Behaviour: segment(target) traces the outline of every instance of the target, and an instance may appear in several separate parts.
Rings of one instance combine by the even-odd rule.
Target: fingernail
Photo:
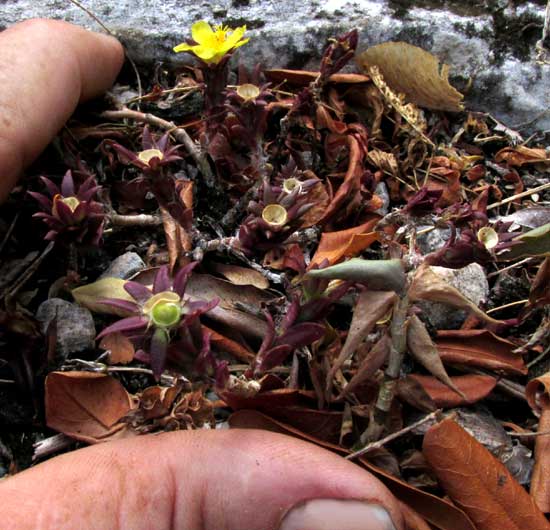
[[[314,499],[294,507],[284,518],[279,530],[333,530],[337,528],[341,530],[396,530],[387,511],[378,505],[355,500]]]

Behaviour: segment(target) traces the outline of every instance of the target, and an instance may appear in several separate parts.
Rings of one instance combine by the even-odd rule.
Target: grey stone
[[[489,293],[489,287],[486,275],[484,269],[477,262],[460,269],[451,269],[435,266],[430,268],[445,280],[449,284],[454,287],[475,304],[478,305],[482,302],[486,301]],[[467,313],[446,304],[424,301],[417,304],[422,310],[420,318],[436,329],[458,329],[464,321]]]
[[[390,200],[389,192],[388,191],[386,183],[382,181],[377,184],[375,189],[375,193],[382,201],[382,206],[377,210],[374,213],[384,216],[389,212]]]
[[[451,228],[438,228],[438,227],[423,233],[419,233],[426,228],[430,228],[432,227],[419,226],[418,229],[417,242],[418,246],[424,256],[425,255],[437,250],[444,246],[451,234]]]
[[[191,23],[201,19],[234,27],[246,23],[251,41],[236,54],[242,62],[250,66],[259,61],[266,67],[315,68],[328,38],[356,27],[360,29],[360,49],[389,40],[402,40],[422,47],[434,53],[451,66],[451,75],[465,87],[469,78],[472,84],[467,97],[467,108],[489,112],[510,126],[534,119],[550,107],[550,64],[537,64],[535,45],[541,36],[546,0],[520,1],[494,0],[476,1],[454,0],[418,0],[414,2],[403,0],[321,0],[309,2],[294,0],[221,0],[215,3],[174,0],[151,0],[147,2],[136,0],[89,0],[85,5],[125,43],[131,56],[139,62],[164,61],[178,63],[191,61],[186,54],[175,55],[171,48],[189,36]],[[0,14],[0,28],[34,16],[62,19],[96,29],[97,25],[87,14],[68,1],[4,0]],[[550,113],[539,118],[536,127],[550,130]]]
[[[66,358],[69,354],[79,352],[94,347],[94,341],[96,334],[95,325],[91,312],[86,308],[62,299],[52,298],[42,303],[37,310],[36,318],[41,324],[42,332],[46,333],[48,327],[51,321],[56,317],[57,327],[57,332],[56,353],[63,358]]]
[[[100,279],[110,277],[124,279],[128,279],[136,273],[145,268],[145,264],[139,255],[134,252],[127,252],[119,256],[113,260],[105,272],[101,274]]]

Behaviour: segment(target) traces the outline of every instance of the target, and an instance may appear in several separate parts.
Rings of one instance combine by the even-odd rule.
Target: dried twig
[[[535,194],[550,188],[550,182],[539,186],[525,191],[504,199],[500,201],[493,203],[487,206],[487,210],[493,209],[518,199]]]
[[[111,224],[115,226],[126,227],[141,227],[158,226],[162,225],[162,218],[157,215],[140,214],[132,215],[123,215],[115,213],[108,214],[108,219]]]
[[[196,163],[204,178],[206,186],[212,188],[216,187],[216,181],[209,164],[207,160],[196,143],[195,143],[184,129],[176,126],[173,122],[168,121],[149,113],[143,113],[125,108],[121,110],[105,111],[100,115],[102,118],[114,120],[123,119],[132,119],[144,123],[158,127],[163,130],[169,131],[176,139],[177,141],[182,143]]]
[[[424,424],[438,419],[442,412],[441,409],[435,411],[425,416],[425,417],[410,425],[377,441],[370,443],[364,447],[344,457],[349,460],[363,455],[370,451],[380,448],[391,441],[398,438],[407,433]]]

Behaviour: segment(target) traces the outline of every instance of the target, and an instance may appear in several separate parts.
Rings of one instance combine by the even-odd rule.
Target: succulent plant
[[[127,281],[123,287],[135,301],[119,299],[103,299],[102,303],[121,309],[131,315],[107,327],[98,335],[98,339],[115,332],[121,332],[137,343],[145,345],[153,372],[158,381],[165,367],[169,345],[174,345],[192,353],[201,353],[202,357],[207,357],[204,338],[198,320],[200,315],[210,310],[218,304],[217,298],[208,302],[200,300],[193,300],[185,296],[185,290],[189,277],[197,262],[193,262],[181,268],[171,280],[168,267],[164,266],[158,270],[153,283],[152,290],[137,282]]]
[[[98,244],[102,235],[105,215],[101,204],[93,199],[100,188],[97,184],[93,176],[89,176],[80,186],[76,187],[71,170],[68,170],[62,180],[60,188],[47,177],[40,177],[46,187],[48,195],[31,191],[27,192],[40,204],[44,211],[35,213],[33,217],[42,219],[50,229],[45,236],[45,240],[58,241],[65,243]]]
[[[315,178],[302,181],[296,178],[292,177],[282,181],[282,185],[272,185],[266,182],[261,189],[261,201],[251,201],[248,206],[249,214],[241,225],[238,235],[239,245],[245,253],[252,254],[256,251],[266,251],[282,245],[289,236],[299,228],[301,221],[301,217],[315,204],[308,201],[308,192],[319,180]]]

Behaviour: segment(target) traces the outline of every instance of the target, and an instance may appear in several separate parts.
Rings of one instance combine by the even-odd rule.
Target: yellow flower
[[[192,39],[198,44],[194,45],[183,43],[174,48],[174,52],[182,52],[189,51],[193,53],[202,60],[209,64],[218,64],[226,54],[236,48],[241,46],[249,41],[249,38],[242,39],[247,26],[243,26],[233,29],[219,25],[213,28],[205,21],[199,21],[192,25]]]

